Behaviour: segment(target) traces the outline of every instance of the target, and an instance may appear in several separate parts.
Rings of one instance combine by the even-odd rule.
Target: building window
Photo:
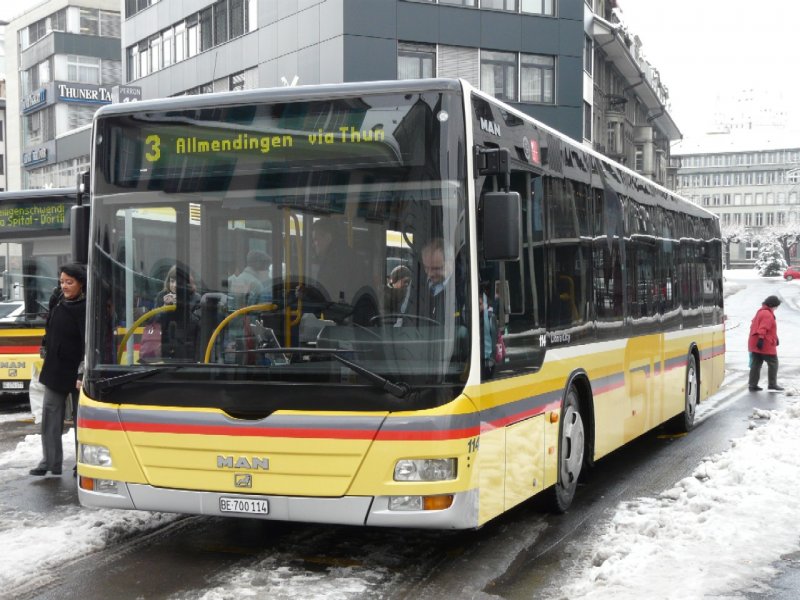
[[[481,0],[480,8],[503,10],[517,12],[517,0]]]
[[[590,75],[592,74],[592,68],[593,64],[592,55],[593,41],[589,36],[585,36],[584,51],[584,71]]]
[[[544,55],[523,54],[520,56],[521,62],[521,102],[527,102],[552,104],[555,100],[555,57]]]
[[[517,101],[516,89],[517,85],[517,53],[481,50],[481,89],[502,101]]]
[[[183,22],[176,25],[174,29],[174,59],[175,63],[183,61],[186,56],[186,41],[187,37],[186,32],[186,23]]]
[[[213,47],[213,30],[212,25],[213,21],[212,14],[212,6],[199,12],[199,39],[200,43],[199,50],[202,52],[207,50]]]
[[[758,227],[763,227],[763,213],[759,212],[755,214],[755,226]]]
[[[242,90],[246,89],[245,86],[245,78],[244,71],[238,73],[232,74],[229,79],[229,89],[232,91]]]
[[[773,226],[775,223],[775,214],[771,212],[770,213],[766,213],[766,222],[767,226]]]
[[[93,57],[73,55],[67,55],[67,79],[71,82],[93,84],[100,84],[101,59]]]
[[[221,0],[213,5],[214,35],[214,46],[225,43],[229,39],[228,34],[227,9],[226,0]]]
[[[722,224],[726,226],[731,224],[731,215],[729,214],[725,214],[721,215],[722,220]]]
[[[244,34],[246,29],[245,18],[244,0],[229,0],[230,2],[229,8],[230,12],[230,39],[233,39]]]
[[[406,79],[431,78],[435,76],[436,55],[435,46],[428,44],[422,44],[406,43],[400,42],[398,45],[398,67],[397,78],[401,80]]]
[[[634,170],[640,173],[644,171],[644,149],[642,145],[636,144],[634,152]]]
[[[174,30],[170,28],[162,32],[163,48],[163,64],[165,68],[173,64],[175,52],[174,51]]]
[[[622,121],[609,121],[607,125],[607,153],[612,156],[618,156],[624,154],[625,149],[624,144],[624,134],[623,136],[624,127]]]
[[[99,24],[98,11],[96,10],[82,8],[80,11],[80,33],[86,35],[99,36]]]
[[[744,216],[744,225],[750,227],[748,226],[752,226],[752,213],[745,213]]]
[[[130,17],[142,10],[159,1],[157,0],[125,0],[125,5],[126,17]]]
[[[152,63],[151,66],[151,72],[158,72],[162,66],[161,59],[162,61],[161,47],[162,43],[160,35],[156,35],[150,39],[150,54]]]
[[[521,0],[521,4],[520,9],[522,13],[526,13],[546,15],[554,15],[554,0]]]
[[[66,131],[58,133],[63,133],[91,123],[97,107],[74,104],[68,104],[67,109],[67,127]]]
[[[583,136],[585,140],[592,141],[592,106],[588,102],[584,101],[583,103],[584,121],[583,125],[584,127]]]
[[[140,76],[138,51],[138,44],[128,48],[127,63],[127,71],[126,73],[127,81],[131,81],[139,78]]]

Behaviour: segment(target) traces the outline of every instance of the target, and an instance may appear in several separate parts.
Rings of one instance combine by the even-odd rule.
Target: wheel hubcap
[[[562,447],[561,476],[562,486],[569,487],[575,484],[581,468],[583,460],[585,441],[584,429],[580,413],[570,406],[564,416]]]
[[[696,371],[693,365],[691,365],[688,370],[687,374],[686,395],[686,406],[688,415],[693,419],[695,414],[697,402],[697,382]]]

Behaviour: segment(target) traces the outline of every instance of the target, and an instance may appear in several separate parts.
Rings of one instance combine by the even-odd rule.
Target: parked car
[[[784,271],[783,276],[785,280],[790,281],[794,279],[800,279],[800,268],[796,267],[789,267]]]
[[[9,301],[4,301],[0,302],[0,323],[14,323],[21,319],[24,315],[24,304],[22,300],[11,300]]]

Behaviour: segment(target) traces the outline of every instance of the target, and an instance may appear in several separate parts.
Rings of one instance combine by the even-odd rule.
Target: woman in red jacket
[[[778,361],[777,354],[777,347],[779,343],[777,332],[777,326],[774,311],[781,303],[780,299],[772,295],[765,299],[752,321],[748,343],[748,347],[751,357],[751,364],[749,378],[749,391],[756,391],[763,390],[758,386],[762,364],[766,362],[768,366],[768,389],[772,391],[781,391],[785,389],[777,384]]]

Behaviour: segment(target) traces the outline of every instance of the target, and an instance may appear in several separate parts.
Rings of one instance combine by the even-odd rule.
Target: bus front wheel
[[[584,423],[580,411],[579,395],[575,385],[570,385],[567,391],[562,409],[559,432],[558,463],[558,479],[551,492],[551,507],[556,512],[563,513],[569,508],[576,492],[578,481],[584,461],[584,456],[586,448]]]
[[[684,411],[672,419],[671,424],[671,429],[677,433],[687,433],[693,428],[699,397],[699,377],[696,356],[691,352],[687,359],[686,375],[684,393]]]

